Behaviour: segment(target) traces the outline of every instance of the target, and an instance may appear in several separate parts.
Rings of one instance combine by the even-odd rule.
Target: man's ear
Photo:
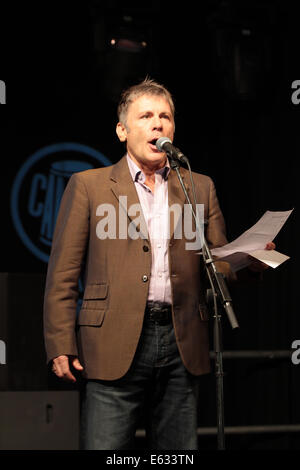
[[[119,121],[116,127],[116,132],[120,141],[123,142],[125,142],[127,139],[127,132],[125,126],[120,122]]]

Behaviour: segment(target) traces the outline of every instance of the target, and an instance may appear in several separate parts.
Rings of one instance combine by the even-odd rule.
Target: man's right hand
[[[75,369],[79,371],[81,371],[85,368],[81,365],[77,356],[76,356],[61,355],[53,359],[52,368],[52,370],[58,377],[68,381],[75,382],[76,382],[76,379],[72,373],[70,369],[70,365]]]

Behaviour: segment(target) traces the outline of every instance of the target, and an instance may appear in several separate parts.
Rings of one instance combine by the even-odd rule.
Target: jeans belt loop
[[[159,324],[167,324],[172,322],[172,308],[170,304],[163,303],[157,302],[148,302],[146,307],[146,311],[147,317],[156,322]]]

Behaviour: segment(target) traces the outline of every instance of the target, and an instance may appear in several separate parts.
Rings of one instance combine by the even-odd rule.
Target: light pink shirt
[[[169,271],[168,248],[168,235],[169,231],[168,222],[168,185],[167,181],[170,170],[168,159],[165,167],[155,172],[155,189],[153,193],[149,187],[145,185],[145,175],[132,159],[127,155],[128,166],[138,194],[141,206],[146,223],[151,244],[152,259],[151,272],[148,295],[148,300],[166,302],[172,304],[172,298]]]

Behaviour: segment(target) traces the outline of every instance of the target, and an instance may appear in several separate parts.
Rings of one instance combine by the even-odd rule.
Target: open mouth
[[[158,139],[156,138],[153,139],[148,142],[152,150],[156,152],[160,152],[159,151],[156,146],[156,143]]]

